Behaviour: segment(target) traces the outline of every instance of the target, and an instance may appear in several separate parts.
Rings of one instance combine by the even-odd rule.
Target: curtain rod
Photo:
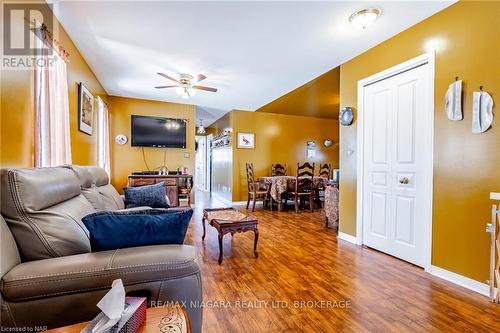
[[[44,44],[54,50],[61,59],[68,63],[70,61],[69,54],[64,48],[54,37],[51,31],[49,31],[46,25],[42,23],[41,24],[34,19],[31,21],[25,17],[24,19],[29,25],[30,29],[37,37],[41,39]]]

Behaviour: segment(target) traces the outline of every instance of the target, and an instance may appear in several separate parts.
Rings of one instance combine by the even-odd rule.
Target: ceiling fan
[[[217,92],[216,88],[209,87],[197,85],[194,84],[207,78],[201,74],[194,76],[187,74],[179,74],[179,80],[163,73],[158,72],[157,74],[176,83],[176,85],[158,86],[154,87],[157,89],[172,88],[176,88],[176,92],[183,98],[186,99],[195,95],[195,90],[202,90],[212,92]]]

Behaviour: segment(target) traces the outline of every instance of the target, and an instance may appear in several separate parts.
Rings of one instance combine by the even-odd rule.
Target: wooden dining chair
[[[314,175],[315,163],[310,164],[311,163],[306,162],[301,165],[297,162],[297,174],[295,184],[295,188],[289,192],[290,196],[294,198],[295,210],[298,214],[299,210],[299,200],[302,204],[305,200],[309,200],[310,209],[311,213],[313,211],[314,189],[313,183]]]
[[[271,176],[286,176],[287,174],[287,165],[285,164],[272,164]]]
[[[332,168],[330,163],[323,163],[325,164],[320,164],[319,173],[319,177],[325,177],[328,181],[331,177]],[[322,201],[324,201],[324,193],[326,184],[322,184],[324,185],[315,189],[315,199],[317,206],[318,207],[322,207]]]
[[[246,163],[246,169],[248,189],[248,198],[246,208],[247,209],[249,208],[250,200],[253,200],[252,208],[252,212],[254,212],[257,199],[263,199],[263,205],[266,206],[268,202],[270,194],[269,191],[269,186],[260,183],[255,181],[253,165],[252,163]]]
[[[323,164],[320,164],[319,172],[319,176],[322,177],[326,177],[324,178],[330,179],[331,177],[331,173],[332,167],[331,169],[331,164],[327,163]]]

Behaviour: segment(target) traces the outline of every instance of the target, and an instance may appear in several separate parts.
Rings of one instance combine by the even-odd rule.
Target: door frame
[[[363,245],[363,216],[364,172],[363,168],[364,162],[364,103],[365,87],[388,78],[427,64],[429,66],[428,77],[428,98],[425,116],[426,129],[424,141],[426,154],[424,164],[424,169],[423,182],[425,197],[429,198],[424,204],[426,212],[425,211],[424,231],[425,261],[424,268],[426,272],[430,272],[431,268],[432,242],[432,216],[433,194],[433,165],[434,143],[434,89],[435,67],[435,56],[434,52],[430,52],[421,55],[404,62],[368,77],[358,81],[357,141],[357,176],[356,237],[356,241],[359,245]]]

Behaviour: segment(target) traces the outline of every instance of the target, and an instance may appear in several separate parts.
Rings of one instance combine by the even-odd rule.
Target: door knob
[[[400,184],[407,184],[409,183],[409,179],[406,177],[402,177],[404,178],[400,178],[399,181]]]

